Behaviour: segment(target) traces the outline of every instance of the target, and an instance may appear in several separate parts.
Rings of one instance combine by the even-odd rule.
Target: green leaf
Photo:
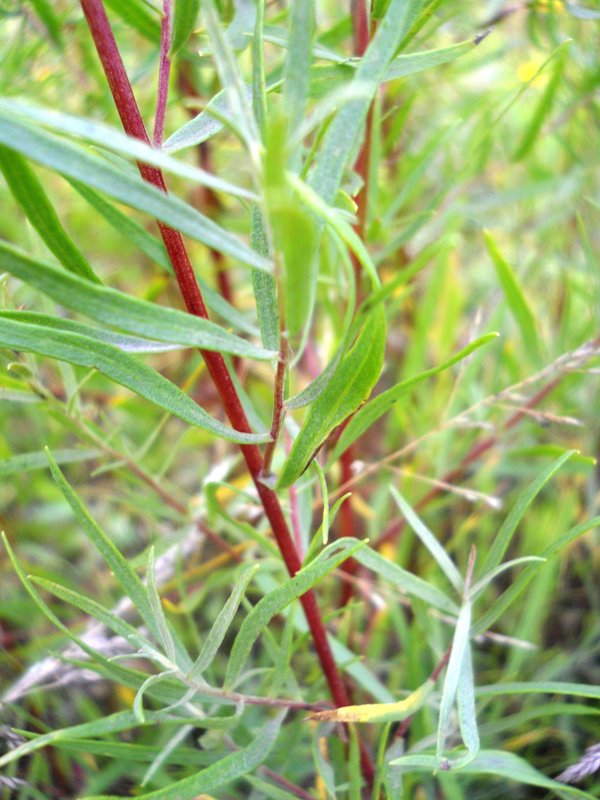
[[[40,129],[34,129],[10,113],[5,112],[0,109],[0,143],[51,169],[105,193],[109,196],[150,215],[196,240],[245,264],[261,269],[270,270],[270,265],[241,241],[177,197],[165,193],[134,175],[89,152],[85,148],[63,140]],[[156,152],[136,140],[124,138],[131,144],[131,149],[139,147],[154,154],[151,159],[145,154],[142,161],[157,161]],[[109,142],[118,140],[109,127]]]
[[[7,319],[26,324],[31,324],[56,330],[75,333],[109,344],[124,352],[141,354],[146,353],[159,353],[182,349],[188,345],[182,346],[160,342],[148,339],[144,339],[97,328],[64,318],[24,311],[0,311],[0,319]]]
[[[45,451],[39,451],[35,452],[24,453],[0,460],[0,479],[12,475],[39,469],[44,469],[48,468],[48,459]],[[95,449],[61,449],[53,452],[53,456],[58,464],[65,464],[78,462],[95,459],[102,455],[102,451]]]
[[[263,271],[252,270],[252,284],[256,305],[257,313],[263,346],[274,351],[279,351],[280,325],[276,283],[273,276]],[[269,246],[261,211],[256,205],[253,209],[251,242],[254,249],[262,256],[267,258],[269,254]]]
[[[127,0],[127,2],[122,2],[122,0],[105,0],[106,4],[113,12],[119,16],[130,26],[147,39],[156,44],[160,41],[160,24],[158,20],[158,13],[151,13],[151,6],[144,0]]]
[[[470,52],[482,41],[482,37],[476,37],[453,45],[441,48],[409,54],[403,54],[394,59],[387,70],[384,81],[388,81],[418,73],[453,61]]]
[[[416,386],[427,379],[440,373],[462,360],[483,345],[497,337],[498,333],[489,333],[475,340],[442,364],[402,381],[369,401],[361,408],[357,412],[345,427],[329,459],[330,463],[337,461],[342,453],[367,430],[401,398],[406,395]]]
[[[451,652],[447,667],[441,695],[437,736],[436,751],[438,758],[442,757],[446,748],[447,739],[450,732],[452,722],[451,715],[456,699],[461,677],[464,678],[463,670],[466,658],[470,659],[470,647],[469,642],[471,619],[471,603],[465,600],[458,617],[452,643]]]
[[[423,522],[395,487],[391,485],[390,491],[397,505],[412,529],[431,554],[455,589],[461,594],[464,588],[464,581],[457,568],[435,536]]]
[[[259,566],[252,565],[247,567],[237,576],[232,592],[224,606],[219,613],[203,645],[197,658],[190,669],[187,677],[191,680],[195,679],[203,673],[210,665],[214,659],[221,645],[237,611],[248,585],[254,576]]]
[[[143,226],[105,199],[102,195],[77,181],[69,180],[71,184],[82,197],[117,231],[133,243],[154,262],[173,275],[173,270],[163,243],[147,231]],[[228,302],[200,276],[195,275],[203,295],[207,307],[219,315],[232,326],[253,336],[258,336],[258,329],[241,313]],[[268,273],[256,270],[263,276]]]
[[[238,432],[214,419],[176,386],[154,370],[114,347],[94,339],[70,332],[54,330],[45,327],[20,323],[3,317],[0,321],[0,346],[37,354],[98,370],[112,380],[194,426],[208,430],[222,438],[241,443],[257,443],[269,441],[269,434],[250,434]]]
[[[524,569],[477,622],[473,627],[473,635],[479,635],[488,629],[520,595],[541,567],[544,562],[552,557],[570,543],[594,528],[600,526],[600,515],[575,526],[542,552],[540,559],[537,564],[531,564]],[[495,570],[492,570],[486,574],[480,583],[494,574]]]
[[[483,698],[501,696],[505,694],[530,694],[569,695],[594,699],[600,699],[600,686],[572,682],[550,681],[541,681],[537,680],[533,682],[501,682],[490,685],[481,686],[476,689],[476,695]]]
[[[259,0],[256,4],[256,16],[254,32],[252,39],[252,102],[254,114],[260,131],[264,138],[267,121],[267,95],[264,56],[264,43],[263,39],[265,6],[264,0]]]
[[[301,475],[331,432],[358,408],[368,397],[379,377],[383,363],[386,329],[383,309],[379,306],[369,314],[363,325],[352,348],[342,359],[327,386],[312,405],[284,465],[277,484],[278,488],[285,488],[293,484]]]
[[[232,115],[231,107],[228,95],[225,90],[221,90],[211,99],[202,112],[186,123],[166,140],[162,149],[168,152],[174,152],[201,144],[221,131],[225,126],[224,120],[229,119]],[[248,98],[250,95],[250,88],[245,85],[244,90]],[[209,112],[214,111],[214,115]]]
[[[40,182],[25,160],[18,154],[0,145],[0,168],[11,192],[30,222],[49,249],[53,253],[64,268],[87,279],[99,282],[90,265],[71,239],[63,227],[54,208],[46,195]]]
[[[337,540],[326,548],[307,566],[298,571],[293,577],[287,579],[284,584],[264,596],[245,619],[233,644],[225,678],[225,688],[232,687],[236,682],[256,640],[274,616],[282,611],[293,601],[307,592],[319,580],[356,553],[365,544],[351,538]]]
[[[369,547],[365,547],[358,551],[354,557],[360,563],[377,574],[396,585],[401,592],[411,596],[417,597],[433,607],[454,615],[459,614],[459,607],[438,588],[404,569],[378,553]]]
[[[78,496],[67,481],[51,453],[47,450],[48,459],[52,476],[86,535],[104,559],[150,630],[157,634],[157,628],[154,622],[154,616],[141,580],[115,545],[91,516]]]
[[[518,525],[526,510],[541,490],[561,467],[577,451],[571,450],[566,452],[542,471],[520,496],[501,526],[488,552],[480,574],[484,576],[499,565],[508,547]]]
[[[310,68],[312,53],[312,42],[314,13],[314,3],[310,0],[305,2],[293,3],[290,10],[290,27],[284,71],[284,79],[282,91],[283,108],[287,117],[287,128],[292,136],[304,119],[310,79]],[[292,158],[299,164],[300,158],[299,153]]]
[[[557,55],[550,79],[536,107],[513,156],[513,161],[519,161],[525,158],[536,144],[543,124],[550,112],[558,89],[562,82],[566,59],[565,48],[558,50]]]
[[[487,249],[495,268],[497,276],[503,291],[509,308],[519,328],[524,346],[529,352],[532,358],[536,360],[540,358],[540,346],[536,323],[532,310],[512,268],[503,258],[490,234],[486,232],[484,233]]]
[[[353,81],[360,85],[364,84],[367,91],[344,106],[337,114],[327,130],[310,181],[311,188],[328,204],[333,204],[344,174],[357,150],[358,141],[365,122],[370,104],[386,74],[391,62],[421,5],[420,0],[391,0],[386,13],[356,71]]]
[[[42,22],[48,31],[53,42],[62,50],[63,46],[63,41],[61,28],[61,24],[52,7],[50,0],[30,0],[36,14]]]
[[[173,30],[171,49],[171,56],[175,56],[185,45],[189,37],[194,30],[200,7],[200,0],[175,0],[174,7]]]
[[[251,344],[207,320],[185,312],[161,306],[129,296],[112,288],[101,286],[61,270],[46,262],[32,258],[22,251],[0,240],[0,268],[49,296],[58,303],[99,322],[116,327],[131,333],[165,342],[221,352],[227,352],[252,358],[272,359],[276,354]]]
[[[139,800],[195,800],[199,795],[212,791],[244,776],[256,769],[267,757],[276,741],[285,712],[281,712],[263,728],[246,748],[226,756],[210,766],[200,770],[181,780],[172,782],[166,787],[151,792],[138,795]],[[107,796],[82,798],[82,800],[115,800]]]
[[[32,582],[61,600],[70,604],[75,608],[97,620],[121,637],[133,647],[143,653],[145,657],[154,661],[162,667],[167,667],[168,663],[162,653],[144,636],[133,626],[120,617],[89,597],[52,581],[39,577],[31,577]]]

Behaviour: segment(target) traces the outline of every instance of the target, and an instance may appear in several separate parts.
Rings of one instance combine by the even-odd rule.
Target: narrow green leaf
[[[211,99],[202,112],[186,123],[166,140],[162,149],[168,152],[174,152],[201,144],[224,129],[225,125],[224,121],[232,116],[231,106],[226,90],[221,90]],[[249,87],[245,85],[244,90],[247,98],[251,96]],[[209,112],[214,111],[214,115]]]
[[[501,696],[507,694],[530,694],[567,695],[595,699],[600,699],[600,686],[572,682],[550,681],[541,681],[537,680],[530,682],[501,682],[490,685],[481,686],[476,688],[476,695],[483,698]]]
[[[253,160],[258,164],[258,158],[260,137],[256,121],[253,114],[251,105],[248,101],[245,85],[241,78],[232,45],[228,38],[223,34],[216,8],[213,0],[203,0],[203,15],[210,38],[214,60],[223,87],[228,98],[229,104],[238,128]]]
[[[48,459],[45,451],[24,453],[0,460],[0,478],[24,472],[28,473],[33,470],[48,468]],[[53,451],[53,456],[58,464],[66,464],[95,459],[102,455],[102,451],[95,449],[64,449]]]
[[[293,484],[303,472],[331,432],[358,408],[367,398],[379,378],[383,362],[386,329],[383,309],[379,306],[371,312],[357,337],[355,344],[342,359],[326,388],[313,403],[284,465],[278,481],[278,488],[284,488]]]
[[[523,591],[541,567],[543,562],[551,558],[574,540],[600,525],[600,516],[596,516],[585,522],[575,526],[542,552],[540,561],[525,568],[484,614],[473,626],[473,636],[479,635],[489,629],[494,623],[517,598]],[[482,580],[493,574],[495,570],[490,570]]]
[[[469,589],[468,595],[472,603],[493,580],[504,572],[511,569],[516,566],[527,563],[536,562],[540,565],[546,562],[545,558],[534,556],[523,556],[503,563],[488,573],[484,578],[479,581]]]
[[[71,239],[63,227],[40,182],[25,160],[18,154],[0,145],[0,168],[13,195],[30,222],[49,249],[53,253],[64,268],[85,278],[99,282],[90,265]]]
[[[400,399],[407,394],[416,386],[427,379],[440,373],[464,359],[478,348],[497,337],[498,333],[488,333],[472,342],[449,359],[436,367],[424,371],[412,377],[402,381],[369,401],[361,408],[357,412],[345,427],[330,457],[330,463],[337,461],[342,453],[367,430]]]
[[[77,181],[69,180],[71,184],[86,201],[117,231],[133,243],[154,262],[173,275],[173,270],[163,243],[147,231],[143,226],[105,199],[102,195]],[[258,329],[247,318],[228,302],[200,276],[196,275],[197,280],[208,308],[221,316],[227,323],[240,330],[253,336],[258,336]],[[266,276],[265,272],[257,271]]]
[[[166,787],[151,792],[138,795],[139,800],[195,800],[198,796],[212,791],[244,776],[256,769],[267,757],[275,743],[285,712],[281,712],[260,731],[250,745],[243,749],[226,756],[210,766],[180,780],[172,782]],[[107,796],[96,797],[89,796],[81,800],[115,800]]]
[[[359,137],[363,128],[370,104],[378,89],[402,40],[406,34],[420,5],[420,0],[391,0],[386,13],[357,69],[353,80],[358,84],[364,84],[368,91],[358,98],[346,104],[338,113],[327,130],[310,181],[311,188],[328,204],[333,204],[345,171],[356,152]]]
[[[566,452],[542,471],[520,496],[501,526],[488,552],[481,571],[483,577],[499,565],[508,547],[518,525],[527,509],[541,490],[561,467],[577,451],[571,450]]]
[[[250,191],[222,179],[213,173],[172,157],[162,149],[157,149],[139,139],[128,136],[119,129],[94,120],[79,117],[6,97],[0,99],[0,109],[6,118],[22,124],[28,124],[28,130],[48,134],[44,129],[48,128],[52,131],[73,136],[127,159],[154,166],[164,171],[244,200],[256,201],[257,197]],[[66,141],[53,137],[55,141]],[[131,173],[135,172],[132,166]]]
[[[105,0],[106,4],[113,12],[119,16],[130,26],[147,39],[156,44],[160,41],[160,24],[158,20],[158,13],[152,13],[150,5],[144,0],[127,0],[127,2],[122,2],[122,0]]]
[[[176,386],[154,370],[114,347],[103,342],[70,332],[54,330],[36,325],[25,324],[2,318],[0,322],[0,346],[35,353],[69,363],[96,369],[114,381],[192,425],[208,430],[223,438],[240,443],[256,443],[269,441],[269,434],[248,434],[235,431],[214,419]]]
[[[79,334],[112,345],[122,351],[130,353],[157,353],[168,352],[186,347],[131,336],[90,326],[61,317],[57,317],[25,311],[0,311],[0,319],[7,319],[26,324],[30,324],[51,329]]]
[[[280,344],[280,325],[276,282],[273,276],[263,271],[252,270],[252,283],[263,346],[270,350],[278,351]],[[253,209],[251,242],[254,249],[262,256],[266,258],[270,255],[268,241],[261,212],[256,205]]]
[[[153,633],[157,632],[151,607],[148,601],[146,591],[139,577],[115,545],[91,516],[76,493],[67,481],[49,450],[46,450],[52,476],[86,535],[104,559],[148,627]]]
[[[441,695],[438,726],[436,750],[437,755],[440,759],[444,753],[451,726],[451,713],[456,700],[457,693],[466,654],[469,649],[469,642],[471,619],[471,603],[465,600],[458,617],[452,644],[451,654],[449,659]]]
[[[226,603],[219,613],[203,645],[197,658],[190,669],[187,677],[191,680],[198,678],[210,665],[214,659],[224,639],[249,584],[260,565],[251,565],[243,570],[237,577],[233,590]]]
[[[42,22],[48,31],[53,42],[61,49],[63,48],[63,41],[61,28],[61,24],[52,7],[50,0],[30,0],[36,14]]]
[[[177,55],[181,51],[194,30],[200,7],[200,0],[175,0],[174,6],[173,33],[171,48],[171,56]]]
[[[433,607],[454,615],[459,614],[459,607],[438,588],[404,569],[378,553],[369,547],[365,547],[358,551],[354,557],[360,563],[377,574],[396,585],[400,592],[419,598]]]
[[[287,117],[287,128],[292,136],[303,120],[309,90],[314,12],[314,3],[310,0],[304,2],[292,3],[290,10],[290,26],[284,72],[284,79],[282,91],[282,99],[284,111]],[[299,152],[297,156],[292,155],[292,159],[299,165]]]
[[[305,593],[319,580],[356,553],[365,544],[354,539],[349,538],[338,540],[327,547],[308,566],[304,567],[292,577],[287,579],[283,585],[265,595],[252,610],[243,623],[233,645],[226,672],[225,687],[230,688],[235,684],[242,671],[246,661],[256,640],[274,616],[282,611],[292,602]]]
[[[469,753],[468,759],[474,758],[480,750],[480,740],[476,714],[475,690],[471,648],[468,644],[464,651],[463,662],[459,671],[459,679],[456,699],[460,731],[465,745]]]
[[[138,630],[123,619],[89,597],[52,581],[39,577],[31,577],[32,582],[51,594],[76,608],[100,622],[146,656],[162,667],[171,666],[162,653],[144,636]]]
[[[35,259],[0,239],[0,268],[49,296],[58,303],[99,322],[117,327],[128,332],[160,341],[254,358],[272,359],[276,354],[251,344],[207,320],[178,310],[161,306],[129,296],[114,289],[98,285],[55,267],[47,262]]]
[[[267,123],[267,96],[264,57],[264,40],[263,42],[265,4],[264,0],[259,0],[256,4],[256,18],[254,32],[252,40],[252,101],[254,114],[260,131],[264,138]]]
[[[482,41],[482,37],[476,37],[453,45],[432,50],[400,55],[392,61],[385,75],[385,81],[393,80],[414,74],[442,65],[449,63],[472,51]]]
[[[512,268],[502,256],[490,234],[486,232],[484,233],[487,249],[493,263],[508,305],[520,331],[524,347],[528,350],[534,359],[538,359],[540,355],[540,346],[536,323],[532,310]]]
[[[105,193],[109,196],[150,215],[196,240],[245,264],[261,269],[270,270],[270,265],[241,241],[177,197],[165,193],[134,175],[89,152],[81,146],[63,140],[40,129],[33,129],[16,117],[0,110],[0,143],[47,167]],[[145,148],[155,154],[160,151]],[[148,161],[150,157],[144,156],[143,160]]]
[[[464,587],[464,581],[457,568],[435,536],[423,522],[394,486],[390,486],[390,491],[396,503],[412,529],[432,555],[452,585],[458,592],[462,592]]]
[[[177,650],[173,634],[166,618],[156,581],[155,562],[154,547],[151,546],[148,553],[146,573],[146,591],[150,612],[153,616],[154,628],[157,632],[159,636],[159,640],[166,654],[172,663],[182,667],[182,665],[177,658]],[[181,644],[180,649],[184,649]],[[185,660],[190,661],[189,657]]]
[[[536,144],[545,119],[549,115],[558,89],[561,84],[566,61],[565,50],[561,49],[557,55],[550,79],[536,107],[513,156],[513,161],[519,161],[525,158]]]

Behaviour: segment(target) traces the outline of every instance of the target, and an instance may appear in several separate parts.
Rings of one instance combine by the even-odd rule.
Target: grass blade
[[[0,460],[0,478],[35,470],[48,468],[48,459],[45,451],[24,453]],[[58,464],[66,464],[95,459],[102,455],[102,451],[95,449],[63,449],[53,451],[53,457]]]
[[[483,565],[481,573],[482,577],[489,573],[499,565],[507,550],[513,535],[526,510],[541,490],[561,467],[577,451],[571,450],[561,455],[558,459],[543,470],[540,474],[527,488],[521,495],[506,518],[496,536],[489,550]]]
[[[462,672],[466,657],[470,661],[470,649],[469,642],[471,619],[471,604],[467,600],[463,605],[459,614],[452,643],[452,649],[445,676],[440,704],[436,750],[438,759],[443,756],[451,726],[451,712],[456,700],[458,689],[461,679],[466,679]]]
[[[520,331],[523,345],[535,361],[539,360],[541,351],[536,322],[532,310],[512,268],[502,256],[490,234],[486,232],[485,237],[486,245],[508,305]]]
[[[394,486],[390,486],[390,491],[401,512],[415,533],[431,554],[455,589],[461,594],[464,588],[464,581],[457,568],[435,536],[423,522]]]

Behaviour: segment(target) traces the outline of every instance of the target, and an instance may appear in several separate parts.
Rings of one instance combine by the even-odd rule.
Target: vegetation
[[[414,798],[597,797],[598,736],[597,447],[597,378],[600,352],[598,267],[600,72],[597,7],[558,0],[516,3],[409,0],[270,2],[259,0],[9,0],[0,4],[0,193],[0,379],[1,665],[0,794],[3,798],[274,798]]]

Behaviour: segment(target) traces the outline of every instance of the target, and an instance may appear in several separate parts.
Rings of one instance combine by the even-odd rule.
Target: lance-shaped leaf
[[[253,609],[243,622],[232,648],[225,679],[225,687],[232,687],[237,680],[256,640],[274,616],[282,611],[293,601],[308,591],[315,583],[353,555],[365,544],[355,539],[346,538],[338,540],[327,547],[307,566],[301,569],[281,586],[265,595]]]
[[[480,347],[499,335],[495,332],[484,335],[475,340],[446,361],[433,368],[424,371],[412,377],[402,381],[374,398],[361,407],[345,427],[330,457],[330,463],[335,462],[345,450],[383,415],[389,411],[398,400],[405,396],[415,387],[427,379],[436,375],[462,360]]]
[[[174,8],[173,31],[173,35],[171,49],[171,56],[176,55],[185,45],[195,26],[200,6],[200,0],[175,0]]]
[[[117,327],[128,332],[160,341],[254,358],[271,359],[275,354],[251,344],[207,320],[178,310],[164,307],[132,297],[109,287],[101,286],[59,269],[48,263],[31,257],[5,242],[0,241],[0,269],[9,273],[42,292],[60,304],[99,322]]]
[[[222,438],[241,443],[255,443],[269,441],[269,434],[249,434],[236,431],[214,419],[176,386],[157,372],[109,344],[71,332],[55,330],[37,325],[25,324],[4,318],[0,322],[0,346],[29,352],[97,370],[119,384],[192,425],[209,431]]]
[[[83,147],[63,140],[41,129],[34,129],[9,112],[0,111],[0,143],[65,176],[77,180],[114,198],[127,205],[150,215],[188,236],[249,266],[269,270],[271,265],[260,257],[243,242],[177,197],[165,193],[134,175],[91,153]],[[140,159],[147,161],[151,158],[145,155]]]
[[[48,248],[53,253],[64,268],[87,279],[99,282],[90,265],[71,239],[63,227],[55,210],[48,198],[41,184],[25,159],[18,154],[0,145],[0,169],[15,199]]]
[[[311,714],[308,718],[315,721],[332,721],[343,722],[376,723],[398,721],[404,720],[422,707],[431,693],[435,685],[434,681],[428,680],[403,700],[393,703],[368,704],[347,706],[331,710],[322,711]]]
[[[278,489],[290,486],[302,473],[333,430],[353,413],[368,397],[379,377],[383,362],[386,326],[383,309],[379,306],[370,313],[353,346],[342,359],[326,388],[313,403],[284,465],[278,481]]]

